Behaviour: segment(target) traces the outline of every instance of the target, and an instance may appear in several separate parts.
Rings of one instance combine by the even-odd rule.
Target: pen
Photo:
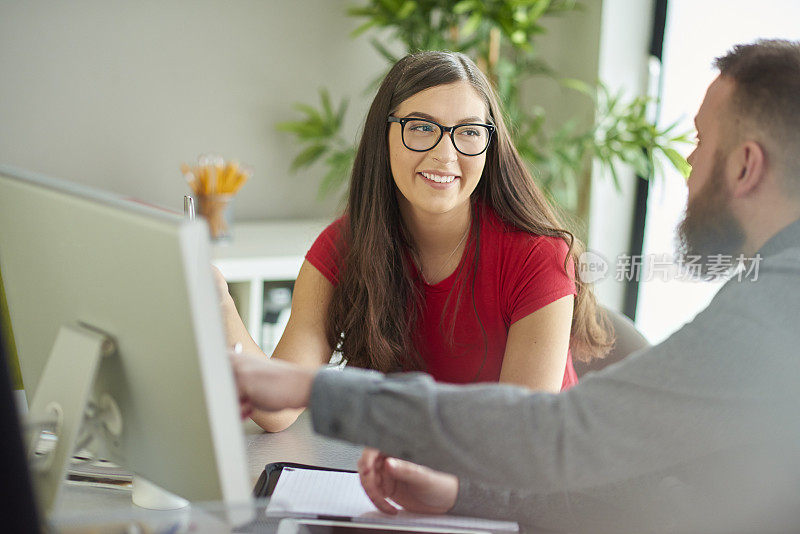
[[[195,210],[194,201],[193,197],[188,195],[184,195],[184,213],[187,218],[191,220],[195,220]]]

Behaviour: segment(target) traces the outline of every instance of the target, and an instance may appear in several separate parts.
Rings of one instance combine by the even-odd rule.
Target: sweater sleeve
[[[660,345],[586,377],[577,387],[557,395],[506,385],[455,386],[436,383],[427,375],[413,374],[386,378],[372,371],[319,372],[313,384],[310,404],[315,431],[329,436],[378,448],[387,454],[456,474],[458,478],[526,493],[531,499],[557,495],[591,495],[596,488],[615,488],[634,502],[657,502],[662,480],[679,471],[690,478],[709,457],[745,451],[764,438],[774,439],[781,422],[795,419],[794,408],[800,400],[796,385],[800,379],[800,360],[795,356],[800,337],[794,323],[800,298],[796,282],[797,270],[792,267],[784,278],[761,274],[758,291],[742,283],[726,285],[705,312]],[[729,464],[745,479],[741,461]],[[785,313],[775,313],[776,301],[784,303]]]

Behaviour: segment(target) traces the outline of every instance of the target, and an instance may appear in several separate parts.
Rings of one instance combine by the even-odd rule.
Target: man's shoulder
[[[760,261],[761,267],[761,272],[770,275],[780,276],[787,274],[796,276],[800,275],[800,246],[786,248],[770,256],[762,257],[757,255],[756,259]]]
[[[762,335],[771,335],[781,338],[791,338],[800,342],[800,330],[796,328],[797,318],[800,314],[800,248],[787,248],[775,254],[764,257],[755,257],[750,264],[737,273],[722,287],[704,313],[722,318],[741,327],[745,325],[757,325]]]
[[[753,295],[763,294],[776,296],[800,293],[800,247],[790,247],[768,256],[762,256],[758,254],[748,260],[739,272],[735,274],[725,285],[726,292],[743,292]],[[796,304],[800,309],[800,298]]]

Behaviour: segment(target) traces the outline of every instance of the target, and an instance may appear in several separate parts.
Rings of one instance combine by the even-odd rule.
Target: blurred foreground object
[[[193,166],[182,164],[181,170],[197,201],[199,214],[207,220],[210,230],[211,238],[218,241],[230,238],[229,222],[230,216],[230,201],[252,174],[252,170],[246,167],[241,168],[236,161],[225,161],[221,156],[211,155],[202,155],[198,157],[197,165]]]

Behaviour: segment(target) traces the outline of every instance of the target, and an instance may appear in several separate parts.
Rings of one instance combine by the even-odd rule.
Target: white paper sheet
[[[518,532],[518,524],[513,522],[489,520],[469,517],[442,515],[437,516],[413,514],[401,510],[397,516],[390,516],[379,511],[371,502],[362,488],[357,473],[292,468],[286,467],[282,470],[266,511],[270,515],[285,515],[299,517],[334,516],[357,518],[361,521],[379,524],[388,524],[447,527],[508,532]]]

